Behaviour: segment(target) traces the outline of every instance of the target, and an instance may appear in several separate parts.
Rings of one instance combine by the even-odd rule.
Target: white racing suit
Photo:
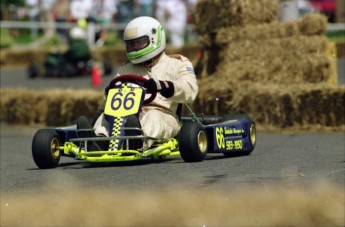
[[[192,63],[186,57],[179,55],[167,55],[163,52],[157,62],[151,67],[147,67],[142,64],[138,64],[136,65],[128,62],[120,67],[116,76],[127,74],[133,74],[143,76],[148,79],[151,78],[163,81],[169,81],[173,83],[174,87],[174,93],[172,97],[168,98],[163,97],[159,92],[155,99],[150,103],[142,107],[139,119],[143,132],[147,136],[163,139],[167,139],[176,136],[180,129],[178,118],[176,114],[177,107],[179,103],[190,103],[194,101],[198,92],[198,86]],[[97,119],[97,120],[94,126],[95,132],[98,136],[102,135],[109,136],[108,129],[109,126],[106,121],[103,114]],[[154,141],[150,140],[144,141],[143,150],[145,150],[151,147]]]

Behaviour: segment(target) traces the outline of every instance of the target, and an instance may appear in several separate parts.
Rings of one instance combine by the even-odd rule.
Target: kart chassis
[[[150,98],[145,98],[145,91],[142,86],[146,79],[133,75],[124,75],[115,78],[109,85],[110,88],[104,113],[110,121],[111,128],[116,128],[116,118],[121,118],[121,123],[116,133],[113,130],[109,137],[96,137],[80,138],[77,134],[82,131],[91,131],[94,129],[77,129],[76,125],[60,128],[38,130],[34,137],[32,145],[32,152],[34,161],[39,168],[53,168],[57,166],[61,156],[65,156],[72,157],[78,160],[84,160],[88,162],[108,162],[131,161],[143,159],[161,159],[165,157],[172,157],[181,156],[185,162],[195,162],[202,161],[207,153],[222,153],[226,156],[230,156],[234,154],[250,154],[255,147],[256,139],[256,131],[254,122],[245,114],[232,114],[220,116],[202,116],[198,117],[189,106],[188,104],[184,104],[192,115],[190,116],[181,116],[180,120],[182,125],[179,135],[174,138],[162,139],[146,136],[140,128],[132,127],[125,127],[126,118],[130,115],[134,114],[138,115],[142,105],[151,101],[155,98],[156,94],[151,94]],[[150,149],[141,151],[142,150],[125,149],[129,147],[129,141],[134,139],[138,140],[155,140],[154,144]],[[116,146],[109,146],[109,150],[94,151],[89,149],[88,142],[113,141]],[[129,136],[124,134],[124,130],[130,130],[139,131],[141,135]],[[124,109],[126,98],[132,108]],[[127,86],[127,82],[133,83],[139,85],[138,87]],[[120,81],[122,85],[115,85]]]

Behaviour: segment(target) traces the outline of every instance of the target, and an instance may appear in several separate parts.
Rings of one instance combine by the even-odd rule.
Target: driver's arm
[[[144,86],[150,91],[160,91],[161,95],[175,102],[180,103],[189,103],[194,101],[197,95],[198,91],[198,86],[192,63],[186,58],[181,56],[177,61],[169,61],[171,64],[169,68],[169,72],[164,71],[160,72],[159,71],[160,75],[164,75],[165,78],[160,78],[160,80],[151,77]]]
[[[183,61],[180,65],[177,72],[177,75],[175,75],[175,80],[171,81],[173,83],[174,87],[174,93],[171,99],[179,103],[189,103],[194,101],[198,93],[198,86],[197,82],[192,63],[188,60],[189,61]]]

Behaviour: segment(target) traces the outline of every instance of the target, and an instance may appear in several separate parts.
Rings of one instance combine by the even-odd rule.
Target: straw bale
[[[325,83],[317,84],[295,84],[283,86],[275,84],[249,83],[237,83],[229,82],[227,87],[223,85],[228,81],[221,80],[217,82],[220,86],[218,90],[209,87],[209,79],[204,78],[200,82],[200,92],[197,101],[196,107],[198,112],[210,114],[214,114],[245,113],[252,117],[255,122],[262,125],[271,125],[279,128],[310,125],[316,127],[324,126],[337,127],[341,125],[345,125],[345,87],[329,85]],[[217,81],[213,77],[210,82]],[[219,98],[219,103],[215,102],[216,98]]]
[[[329,56],[330,60],[330,75],[328,81],[329,84],[333,84],[333,85],[337,84],[338,78],[338,72],[337,67],[338,61],[337,63],[337,58],[338,52],[337,54],[336,44],[333,42],[328,42],[327,49],[327,55]]]
[[[316,83],[326,81],[331,79],[336,72],[334,68],[335,57],[330,55],[329,42],[325,36],[316,36],[298,36],[282,38],[255,40],[242,40],[231,42],[222,48],[216,46],[212,49],[206,49],[203,58],[199,64],[204,66],[199,72],[201,78],[212,76],[221,78],[226,77],[231,77],[231,80],[239,82],[245,81],[279,83],[283,84],[290,83],[303,83],[301,82]]]
[[[219,5],[222,1],[199,1],[199,33],[201,30],[200,43],[204,50],[203,56],[198,63],[200,67],[199,94],[194,106],[197,113],[212,114],[245,113],[252,117],[257,124],[267,124],[278,128],[311,125],[316,125],[336,127],[340,125],[345,125],[344,117],[345,107],[345,87],[330,86],[326,83],[332,73],[332,63],[333,59],[330,53],[329,41],[323,36],[327,23],[326,17],[320,14],[309,14],[297,21],[286,23],[280,23],[273,21],[269,23],[244,23],[244,16],[239,21],[242,11],[237,13],[237,17],[231,17],[231,6],[222,5],[224,9]],[[223,14],[227,15],[232,20],[222,22]],[[214,12],[209,12],[211,7],[215,7]]]
[[[318,84],[294,84],[283,86],[276,84],[251,83],[249,82],[237,83],[224,78],[222,81],[215,77],[201,79],[199,82],[200,90],[197,100],[193,106],[194,111],[198,113],[213,114],[246,113],[259,125],[270,125],[277,128],[294,127],[292,126],[303,127],[310,125],[320,127],[338,127],[345,124],[345,87],[333,86],[324,83]],[[69,124],[79,116],[84,115],[91,118],[95,117],[96,111],[102,100],[102,92],[91,90],[46,90],[38,91],[18,89],[1,89],[1,121],[4,122],[20,124],[43,124],[53,126],[57,126]]]
[[[331,73],[330,60],[327,56],[316,54],[302,54],[298,55],[289,55],[273,58],[254,58],[252,59],[248,58],[217,65],[216,71],[211,74],[207,74],[204,70],[201,78],[214,77],[218,78],[220,80],[226,78],[230,81],[239,83],[248,81],[253,82],[284,84],[305,83],[303,82],[316,83],[327,81]]]
[[[42,90],[38,91],[21,89],[1,89],[1,121],[5,121],[9,123],[24,124],[32,124],[61,125],[67,124],[75,120],[78,116],[85,115],[91,118],[95,116],[98,107],[102,99],[102,92],[91,90],[71,90],[73,89],[61,90],[57,89],[51,90]]]
[[[257,58],[266,59],[264,58],[272,59],[278,56],[286,61],[288,57],[295,58],[299,55],[304,54],[326,54],[328,50],[328,42],[329,42],[325,36],[295,36],[297,37],[282,38],[268,39],[246,40],[242,40],[231,42],[225,47],[223,49],[220,54],[223,62],[230,62],[235,60],[244,59],[248,59]]]
[[[283,23],[279,22],[274,22],[266,24],[249,25],[232,27],[227,27],[219,29],[216,33],[215,40],[216,45],[222,45],[236,41],[250,40],[251,41],[267,39],[271,39],[291,37],[296,36],[308,36],[323,35],[326,29],[327,25],[327,18],[321,14],[314,13],[312,14],[307,14],[302,18],[298,20],[291,22],[287,22]],[[210,40],[206,38],[203,39],[207,39],[200,44],[207,45],[210,43]]]
[[[279,5],[279,0],[259,0],[255,1],[249,0],[199,0],[195,6],[195,15],[196,27],[197,31],[201,34],[207,33],[211,33],[223,27],[238,26],[246,24],[254,24],[269,23],[278,19]]]
[[[102,47],[92,48],[91,51],[92,56],[94,60],[99,61],[101,61],[105,59],[110,62],[116,63],[120,64],[128,60],[126,57],[126,54],[124,46],[109,46],[105,47]]]
[[[336,56],[339,58],[345,58],[345,41],[338,41],[336,44]]]
[[[308,14],[301,19],[298,24],[299,28],[300,31],[305,35],[313,35],[317,34],[320,35],[324,34],[325,31],[327,26],[327,17],[323,15],[315,13],[311,13],[313,14]]]
[[[45,49],[37,48],[38,49],[20,50],[21,49],[15,50],[11,49],[5,50],[1,50],[0,61],[0,65],[26,65],[30,63],[37,62],[43,62],[47,55],[49,51]]]
[[[269,75],[262,75],[266,77],[282,73],[291,75],[295,77],[298,76],[306,77],[308,82],[320,82],[326,80],[331,77],[333,78],[336,73],[335,69],[336,60],[335,53],[330,50],[330,42],[323,36],[295,36],[295,37],[258,40],[244,40],[231,42],[222,48],[214,45],[213,48],[205,48],[203,58],[199,60],[200,69],[198,73],[201,78],[215,74],[228,75],[232,75],[237,74],[237,77],[244,79],[249,76],[254,77],[260,76],[265,73],[269,73]],[[279,77],[273,76],[280,81],[285,81],[285,79],[279,80]],[[243,74],[247,76],[242,77]]]
[[[207,77],[211,75],[216,72],[216,67],[219,65],[220,61],[219,56],[221,52],[220,48],[215,46],[214,47],[214,48],[203,51],[197,62],[195,64],[195,72],[198,78]]]

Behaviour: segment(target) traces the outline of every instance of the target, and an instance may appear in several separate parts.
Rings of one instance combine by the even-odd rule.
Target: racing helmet
[[[151,17],[146,16],[142,16],[134,19],[127,24],[124,31],[124,40],[126,45],[126,49],[127,57],[131,63],[136,64],[147,62],[157,56],[165,50],[166,44],[166,37],[165,32],[163,27],[159,21]]]
[[[86,39],[87,36],[85,31],[79,27],[75,27],[71,28],[71,29],[69,33],[70,38],[73,39]]]

